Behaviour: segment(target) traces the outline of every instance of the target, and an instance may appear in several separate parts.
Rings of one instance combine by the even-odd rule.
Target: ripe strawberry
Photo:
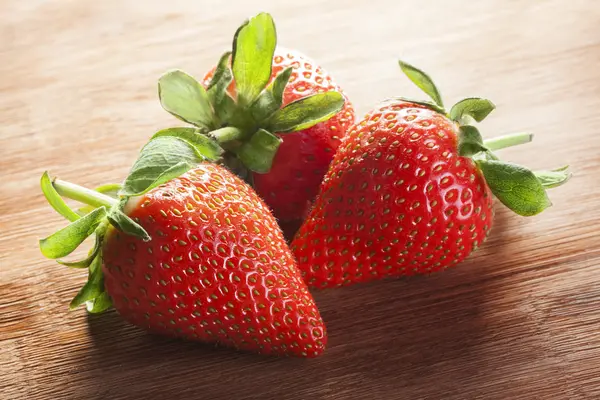
[[[179,136],[163,136],[156,137],[145,147],[122,188],[120,201],[62,181],[51,182],[45,173],[41,187],[54,208],[73,221],[68,227],[41,241],[42,252],[49,258],[62,258],[69,254],[91,233],[96,233],[96,245],[86,260],[67,265],[89,268],[89,280],[72,302],[72,308],[86,302],[91,312],[103,311],[112,304],[124,319],[148,331],[269,354],[314,357],[322,353],[326,342],[326,331],[315,304],[302,279],[276,221],[265,204],[247,184],[221,166],[199,161],[193,169],[177,177],[181,171],[176,169],[182,154],[197,155],[196,150],[211,160],[210,145],[191,144]],[[59,194],[99,207],[80,219],[62,200]]]
[[[198,132],[213,137],[224,150],[223,164],[251,184],[265,200],[280,221],[286,226],[294,226],[306,214],[340,139],[355,118],[353,108],[328,74],[312,61],[296,52],[280,49],[276,51],[277,40],[274,22],[269,14],[262,13],[246,21],[235,34],[231,51],[223,54],[218,63],[205,77],[202,84],[181,71],[170,71],[159,79],[159,96],[164,109],[178,118],[195,126]]]
[[[288,83],[283,92],[282,107],[310,95],[332,91],[340,92],[344,97],[344,107],[328,120],[290,134],[278,135],[284,139],[276,154],[270,172],[263,174],[253,172],[253,183],[256,190],[272,209],[285,231],[295,232],[294,226],[300,224],[317,194],[319,187],[342,137],[355,120],[354,108],[340,87],[335,83],[330,75],[312,60],[297,51],[289,50],[279,47],[274,52],[271,81],[287,68],[293,68]],[[214,75],[216,66],[204,76],[204,85],[209,85]],[[233,81],[227,91],[235,97],[235,81]]]
[[[435,103],[393,99],[383,102],[352,127],[337,152],[322,185],[313,209],[291,244],[307,284],[318,287],[338,286],[392,276],[411,275],[437,271],[460,262],[482,243],[488,234],[493,222],[492,193],[511,209],[521,215],[537,214],[550,205],[543,187],[552,187],[565,182],[569,175],[564,169],[534,173],[523,167],[499,161],[490,150],[530,141],[531,135],[514,135],[483,142],[477,129],[469,123],[479,122],[495,108],[488,100],[473,98],[462,100],[446,114],[437,88],[426,74],[407,64],[401,63],[402,70],[433,99]]]

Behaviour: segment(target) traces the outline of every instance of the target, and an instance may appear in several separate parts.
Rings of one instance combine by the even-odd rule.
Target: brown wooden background
[[[600,393],[600,6],[594,1],[349,1],[250,2],[184,1],[0,0],[0,398],[5,399],[229,399],[599,399]],[[314,360],[274,359],[153,337],[122,323],[116,314],[88,317],[82,309],[68,313],[67,305],[86,275],[41,258],[36,241],[65,223],[45,204],[37,185],[45,168],[63,178],[89,186],[123,179],[141,144],[154,130],[177,123],[159,108],[155,81],[164,70],[177,67],[199,76],[215,62],[243,18],[262,10],[274,13],[282,45],[300,49],[322,63],[346,89],[361,114],[385,96],[417,94],[394,63],[399,55],[433,74],[449,103],[469,94],[492,98],[499,108],[483,125],[487,136],[525,129],[538,134],[533,144],[503,151],[506,158],[538,168],[570,163],[576,174],[568,186],[552,191],[553,207],[539,217],[524,219],[499,209],[492,238],[477,254],[453,270],[433,276],[385,282],[315,293],[331,335],[326,355]]]

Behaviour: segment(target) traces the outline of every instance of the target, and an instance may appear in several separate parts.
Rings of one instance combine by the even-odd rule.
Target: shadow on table
[[[489,332],[486,311],[491,305],[489,298],[493,283],[494,258],[502,256],[498,247],[493,255],[477,256],[448,271],[428,276],[386,281],[316,292],[315,296],[329,331],[329,346],[324,355],[316,359],[279,359],[238,352],[229,349],[149,335],[127,324],[114,312],[89,316],[89,331],[95,346],[86,366],[90,377],[97,380],[94,394],[113,399],[150,398],[154,399],[191,397],[208,399],[275,398],[334,398],[343,399],[388,396],[393,392],[414,396],[425,396],[443,388],[449,394],[460,388],[460,381],[483,373],[490,367],[479,361],[479,352],[485,350]],[[505,213],[496,220],[495,235],[504,229]]]

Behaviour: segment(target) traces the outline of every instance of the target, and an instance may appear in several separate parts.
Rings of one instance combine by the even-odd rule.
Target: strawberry
[[[235,34],[231,50],[223,54],[216,66],[205,77],[202,84],[182,71],[170,71],[159,79],[159,96],[164,109],[178,118],[193,125],[198,133],[212,136],[224,150],[223,164],[251,184],[266,201],[280,221],[292,223],[285,226],[294,226],[306,214],[341,138],[354,119],[354,111],[346,97],[325,71],[308,58],[294,51],[276,50],[277,40],[274,22],[269,14],[261,13],[242,24]]]
[[[284,139],[276,154],[270,171],[264,174],[252,173],[254,187],[271,208],[285,232],[295,232],[294,226],[300,224],[317,194],[319,187],[342,137],[355,119],[353,107],[348,98],[328,73],[313,61],[299,52],[278,47],[274,52],[271,80],[288,68],[292,68],[288,84],[283,91],[282,107],[310,95],[334,91],[341,93],[345,99],[344,107],[328,120],[290,134],[275,134]],[[204,85],[208,86],[213,79],[216,66],[204,76]],[[232,81],[227,91],[235,97],[235,81]]]
[[[40,242],[42,253],[49,258],[62,258],[73,252],[90,234],[95,233],[96,243],[86,260],[60,263],[89,269],[89,280],[71,302],[71,309],[86,302],[89,312],[101,312],[112,305],[125,320],[148,331],[205,342],[211,342],[266,354],[314,357],[322,353],[326,342],[326,331],[316,306],[303,281],[275,219],[265,204],[250,186],[221,166],[207,161],[217,161],[221,149],[207,137],[190,135],[185,131],[161,131],[143,149],[119,193],[118,199],[59,180],[51,181],[46,173],[42,179],[42,188],[50,204],[73,223]],[[81,217],[68,207],[60,195],[97,207]]]
[[[488,99],[470,98],[460,101],[446,113],[439,93],[432,80],[420,70],[401,62],[402,70],[435,102],[414,101],[398,98],[387,100],[372,110],[359,122],[351,128],[336,154],[322,185],[314,207],[291,244],[307,284],[318,287],[338,286],[386,277],[430,273],[459,263],[483,242],[491,229],[494,217],[492,194],[513,211],[524,216],[537,214],[550,205],[545,189],[564,183],[570,175],[564,169],[535,173],[522,166],[500,161],[491,150],[529,141],[532,135],[520,134],[484,141],[474,123],[482,121],[495,107]]]

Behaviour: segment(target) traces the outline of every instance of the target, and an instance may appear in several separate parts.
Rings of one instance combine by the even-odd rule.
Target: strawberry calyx
[[[72,300],[69,306],[72,310],[85,302],[89,313],[96,313],[104,311],[112,305],[110,298],[104,289],[102,270],[102,256],[101,251],[103,239],[109,222],[107,216],[109,210],[117,207],[119,201],[103,193],[98,192],[56,179],[51,179],[45,171],[41,179],[41,188],[49,204],[60,214],[72,222],[68,226],[39,241],[41,253],[48,258],[57,260],[60,264],[73,268],[88,269],[88,280]],[[61,259],[74,251],[92,234],[96,235],[94,244],[87,257],[70,263]],[[92,209],[87,213],[73,210],[62,197],[70,198],[82,202]]]
[[[71,309],[85,303],[89,312],[96,313],[104,311],[112,306],[109,295],[105,292],[102,268],[103,258],[102,252],[103,244],[109,226],[148,242],[152,239],[140,224],[125,214],[125,206],[132,197],[140,196],[152,189],[182,174],[202,161],[217,161],[223,150],[206,136],[196,134],[193,128],[177,128],[157,132],[142,149],[123,184],[104,185],[93,190],[58,179],[51,179],[48,173],[44,172],[40,182],[42,191],[49,204],[61,215],[71,222],[70,224],[40,241],[40,249],[43,255],[63,265],[73,268],[88,269],[88,280],[69,304]],[[75,251],[91,235],[95,236],[94,244],[84,259],[75,261],[62,260]],[[65,202],[65,198],[83,203],[82,207],[73,209]]]
[[[158,85],[159,96],[162,107],[177,118],[194,126],[194,128],[170,128],[175,129],[187,129],[212,140],[223,150],[219,161],[243,177],[249,175],[248,171],[259,173],[269,173],[275,155],[282,140],[278,135],[302,130],[329,119],[344,107],[344,99],[341,93],[333,91],[311,95],[290,103],[282,108],[283,92],[290,78],[292,67],[284,69],[271,81],[273,58],[277,42],[277,36],[274,21],[268,13],[261,13],[244,22],[235,33],[231,50],[222,55],[212,78],[206,88],[191,76],[180,70],[169,71],[159,78]],[[235,92],[232,96],[228,90],[235,79]]]
[[[432,101],[419,101],[403,98],[399,100],[421,105],[441,114],[455,122],[458,127],[458,134],[457,153],[463,157],[471,158],[485,179],[495,197],[506,206],[517,214],[524,216],[530,216],[538,214],[551,205],[546,189],[559,186],[567,182],[571,176],[567,166],[545,171],[532,171],[524,166],[500,160],[493,151],[530,142],[534,136],[529,133],[515,133],[495,138],[484,140],[478,129],[475,125],[481,122],[495,109],[495,105],[489,100],[475,97],[463,99],[452,106],[450,111],[446,111],[440,92],[430,76],[421,70],[403,61],[399,61],[399,66],[406,76],[429,97]]]

